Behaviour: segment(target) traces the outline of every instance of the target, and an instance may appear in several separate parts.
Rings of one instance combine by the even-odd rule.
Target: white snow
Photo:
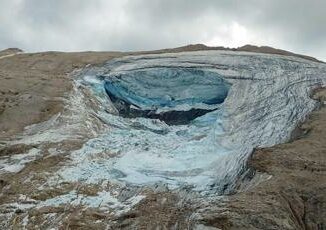
[[[39,156],[40,150],[36,148],[33,148],[29,150],[28,153],[16,154],[17,155],[7,156],[3,157],[0,161],[0,173],[8,172],[12,173],[16,173],[21,171],[25,166],[28,163],[35,160]]]
[[[109,192],[105,191],[101,191],[96,194],[98,195],[93,196],[89,196],[81,194],[74,190],[69,193],[52,198],[38,204],[37,207],[42,207],[47,206],[56,207],[62,205],[72,206],[76,206],[81,205],[94,208],[98,208],[104,211],[119,210],[116,214],[120,214],[127,211],[132,207],[142,200],[145,196],[141,195],[137,195],[126,200],[122,202],[118,200],[118,198],[114,196]]]

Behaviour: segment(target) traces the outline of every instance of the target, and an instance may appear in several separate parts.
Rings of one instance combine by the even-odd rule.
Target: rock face
[[[66,227],[104,229],[109,225],[114,229],[124,228],[129,229],[161,227],[179,229],[193,228],[198,229],[323,229],[325,224],[325,185],[312,180],[325,181],[325,153],[323,123],[323,109],[316,113],[300,133],[296,128],[315,109],[324,101],[322,91],[316,93],[321,102],[311,99],[312,90],[326,85],[326,64],[294,57],[244,52],[216,51],[189,52],[130,56],[114,59],[101,65],[87,67],[74,73],[72,91],[62,99],[64,110],[44,122],[27,127],[19,137],[4,140],[1,153],[1,184],[2,188],[0,221],[6,226],[33,228],[41,223],[46,229],[59,225]],[[290,141],[294,134],[302,139],[290,143],[272,146]],[[99,60],[106,59],[104,54]]]

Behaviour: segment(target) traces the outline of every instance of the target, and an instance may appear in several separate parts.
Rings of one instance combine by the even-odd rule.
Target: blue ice
[[[136,185],[149,185],[159,183],[163,183],[173,188],[185,186],[191,186],[195,189],[202,190],[212,185],[216,176],[216,168],[221,157],[227,155],[230,150],[226,149],[219,145],[218,138],[224,134],[222,122],[223,112],[223,102],[227,95],[230,84],[223,80],[217,74],[205,71],[192,69],[171,69],[158,68],[154,69],[106,76],[104,82],[93,76],[84,77],[83,84],[89,88],[96,98],[107,106],[113,106],[104,99],[105,90],[113,95],[142,109],[155,108],[160,109],[183,110],[195,107],[202,108],[211,108],[210,112],[196,118],[186,125],[168,125],[163,121],[141,117],[129,118],[119,116],[102,111],[98,112],[98,116],[109,126],[108,130],[97,137],[87,141],[82,148],[72,153],[73,165],[60,172],[62,178],[69,181],[83,181],[89,183],[98,183],[108,180],[112,182],[125,183]]]

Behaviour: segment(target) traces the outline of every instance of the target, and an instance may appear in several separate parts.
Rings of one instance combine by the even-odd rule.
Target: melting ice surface
[[[113,60],[100,67],[83,70],[78,76],[76,93],[78,100],[71,106],[79,105],[77,114],[73,119],[79,118],[80,123],[97,136],[88,140],[81,149],[74,151],[71,155],[72,163],[60,171],[60,177],[65,181],[84,181],[88,183],[98,183],[106,181],[132,185],[149,185],[163,182],[174,188],[191,186],[200,191],[225,193],[234,189],[238,176],[242,174],[248,157],[254,147],[267,147],[289,140],[292,131],[318,104],[309,97],[313,87],[326,85],[325,65],[298,58],[237,52],[202,51],[189,53],[134,56]],[[94,129],[92,125],[99,120],[108,126],[102,130]],[[90,103],[85,98],[96,99]]]
[[[79,83],[89,88],[102,104],[104,110],[97,112],[101,118],[109,127],[105,133],[87,142],[83,148],[73,153],[74,159],[78,159],[76,166],[65,170],[62,174],[64,178],[72,180],[83,180],[90,183],[95,183],[109,179],[139,185],[161,183],[167,184],[171,187],[190,186],[200,190],[214,183],[217,162],[221,156],[227,154],[228,150],[220,146],[215,139],[224,133],[220,122],[223,109],[222,103],[227,96],[230,85],[217,74],[203,70],[174,68],[154,68],[154,69],[123,73],[108,74],[104,76],[84,76]],[[119,115],[106,111],[118,111]]]

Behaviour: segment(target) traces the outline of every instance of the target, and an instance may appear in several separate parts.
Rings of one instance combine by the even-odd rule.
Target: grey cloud
[[[217,41],[212,45],[243,45],[248,42],[260,45],[268,45],[314,56],[326,60],[326,32],[324,28],[326,23],[326,16],[323,12],[326,8],[326,0],[276,0],[272,1],[262,0],[162,0],[95,0],[91,1],[63,0],[52,1],[48,0],[0,0],[0,48],[17,46],[28,51],[57,50],[146,50],[178,46],[193,43],[204,43],[210,41]],[[244,30],[238,33],[233,30]]]

